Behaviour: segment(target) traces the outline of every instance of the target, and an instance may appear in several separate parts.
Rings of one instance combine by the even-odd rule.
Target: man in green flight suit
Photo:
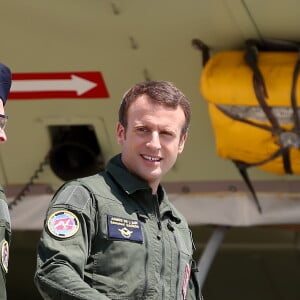
[[[53,197],[46,215],[45,225],[38,248],[37,270],[35,276],[35,282],[43,299],[97,299],[101,300],[114,299],[150,299],[169,300],[200,299],[200,293],[195,273],[196,269],[193,257],[194,246],[189,228],[185,219],[169,201],[165,191],[160,183],[162,178],[174,165],[178,155],[183,151],[187,136],[191,115],[189,101],[172,83],[164,81],[148,81],[137,84],[125,93],[119,111],[119,120],[116,130],[117,140],[122,148],[121,154],[115,156],[108,162],[106,171],[95,175],[70,181],[63,185]]]
[[[1,267],[0,268],[1,272],[0,277],[0,300],[4,300],[7,299],[6,286],[6,274],[8,271],[9,245],[10,242],[11,232],[10,218],[8,208],[4,191],[0,185],[0,248],[1,254],[0,263]],[[11,85],[11,72],[9,68],[4,64],[0,63],[0,121],[0,142],[2,143],[6,141],[7,139],[4,129],[7,121],[7,116],[5,115],[4,108],[10,89]]]

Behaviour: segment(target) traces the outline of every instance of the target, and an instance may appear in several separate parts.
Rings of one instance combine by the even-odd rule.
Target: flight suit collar
[[[123,163],[121,159],[121,155],[120,154],[115,156],[109,161],[107,166],[107,170],[123,189],[127,194],[132,194],[139,190],[151,190],[150,186],[143,180],[134,175],[135,174],[130,173]]]
[[[107,171],[118,183],[127,194],[134,196],[135,193],[143,190],[147,193],[152,196],[152,190],[148,183],[134,175],[135,174],[130,173],[123,163],[121,159],[121,154],[118,154],[109,161],[107,165]],[[158,200],[160,204],[160,210],[162,216],[166,214],[170,215],[178,224],[181,221],[178,215],[175,213],[170,205],[167,195],[163,187],[159,184],[157,194]]]

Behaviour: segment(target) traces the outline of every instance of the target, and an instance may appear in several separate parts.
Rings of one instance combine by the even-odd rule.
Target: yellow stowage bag
[[[256,163],[267,159],[280,148],[277,142],[278,137],[273,137],[271,132],[236,120],[226,115],[216,107],[217,105],[232,106],[255,107],[260,108],[253,86],[253,71],[245,64],[243,51],[225,51],[217,54],[211,57],[205,66],[202,73],[200,83],[200,87],[203,97],[209,102],[209,110],[215,134],[217,153],[222,157],[227,159],[243,161],[247,163]],[[291,105],[291,92],[293,72],[298,58],[297,53],[291,52],[259,52],[259,68],[264,78],[268,94],[266,101],[270,107],[280,109],[290,109]],[[272,173],[281,174],[285,173],[281,156],[258,167]],[[300,150],[291,147],[290,152],[291,166],[293,173],[300,174]],[[291,129],[293,126],[292,117],[289,122],[279,122],[282,128]],[[261,120],[251,119],[247,118],[256,123],[272,126],[267,119]],[[297,84],[297,93],[300,98],[300,78]]]

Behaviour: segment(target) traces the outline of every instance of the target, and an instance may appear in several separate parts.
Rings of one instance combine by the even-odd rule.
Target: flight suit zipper
[[[145,282],[143,292],[143,300],[146,296],[146,295],[148,287],[148,280],[149,282],[148,275],[148,269],[149,251],[149,243],[147,238],[148,236],[147,234],[144,226],[142,226],[144,239],[145,247],[146,251],[145,258],[145,264],[144,268],[145,272]],[[137,211],[137,216],[139,220],[143,223],[146,223],[148,218],[146,215],[141,214],[138,212]]]
[[[164,292],[165,294],[164,281],[164,275],[165,269],[164,271],[165,266],[164,261],[165,263],[165,246],[163,236],[163,231],[159,206],[159,202],[158,197],[157,195],[153,195],[154,210],[157,221],[158,228],[157,237],[161,242],[162,252],[162,260],[160,273],[161,285],[161,292],[162,298],[160,299],[164,299],[165,297]]]
[[[161,233],[162,230],[161,218],[160,214],[159,205],[159,201],[157,195],[153,195],[154,211],[157,222],[158,228]]]

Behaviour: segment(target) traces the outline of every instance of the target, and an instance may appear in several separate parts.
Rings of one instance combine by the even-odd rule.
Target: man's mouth
[[[143,158],[148,161],[154,162],[158,162],[162,160],[160,157],[156,157],[145,155],[141,155],[142,157]]]

